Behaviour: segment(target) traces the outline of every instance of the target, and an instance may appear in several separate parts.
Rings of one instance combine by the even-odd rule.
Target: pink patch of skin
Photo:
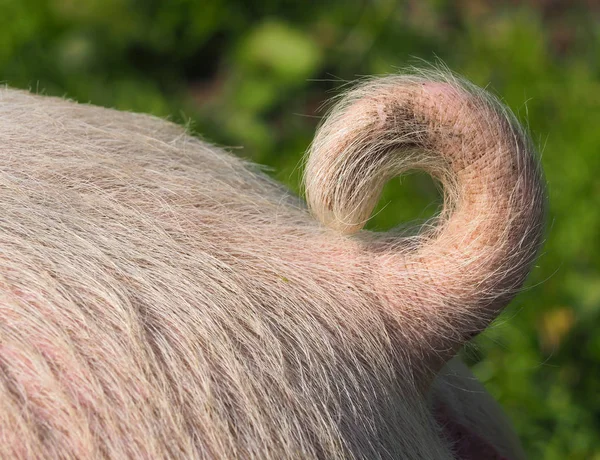
[[[86,439],[86,424],[82,423],[78,426],[72,422],[76,413],[76,409],[67,402],[61,390],[57,385],[48,366],[34,362],[20,344],[2,344],[0,348],[0,364],[5,368],[9,369],[17,391],[26,396],[31,413],[44,424],[55,427],[52,432],[52,436],[58,439],[63,439],[64,445],[69,445],[77,456],[82,458],[89,454]]]

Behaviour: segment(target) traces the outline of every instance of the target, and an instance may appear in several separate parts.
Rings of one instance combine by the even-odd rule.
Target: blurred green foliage
[[[0,0],[0,78],[9,85],[128,110],[148,112],[186,123],[210,140],[235,147],[237,153],[269,166],[276,177],[298,192],[300,158],[311,140],[325,101],[358,76],[391,73],[409,64],[441,59],[452,69],[501,96],[527,125],[540,148],[547,179],[550,206],[546,246],[525,290],[466,354],[475,371],[512,417],[532,459],[600,459],[600,332],[600,255],[600,9],[591,1],[412,0],[408,1],[377,0],[316,2],[213,0]],[[387,185],[379,211],[369,224],[372,229],[386,229],[411,219],[428,217],[436,211],[440,195],[429,177],[416,174]]]

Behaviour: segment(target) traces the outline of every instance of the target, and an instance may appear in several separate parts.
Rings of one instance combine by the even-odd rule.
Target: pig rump
[[[446,412],[463,419],[459,426],[479,426],[497,453],[510,454],[511,435],[487,401],[464,404],[451,392],[460,373],[441,368],[468,337],[481,330],[517,291],[528,271],[540,240],[543,202],[540,174],[527,138],[501,107],[482,92],[446,75],[422,75],[367,81],[344,97],[321,127],[307,160],[305,181],[309,208],[250,164],[186,134],[181,127],[148,116],[123,113],[7,89],[0,89],[0,457],[5,458],[374,458],[451,458],[462,455],[459,440],[446,436],[431,404],[452,408]],[[435,225],[407,238],[358,231],[369,215],[385,180],[410,168],[423,168],[444,184],[445,206]]]

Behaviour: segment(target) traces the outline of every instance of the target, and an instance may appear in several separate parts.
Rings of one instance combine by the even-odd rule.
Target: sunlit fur
[[[526,137],[503,108],[480,91],[440,72],[367,81],[349,93],[321,127],[306,163],[307,198],[312,210],[253,166],[186,133],[182,127],[149,116],[126,113],[0,88],[0,458],[97,458],[342,459],[451,459],[454,447],[431,412],[435,401],[448,405],[507,456],[520,457],[520,449],[501,413],[459,362],[452,361],[434,381],[434,376],[468,337],[481,330],[521,287],[540,241],[543,198],[540,175]],[[410,168],[425,169],[444,184],[445,206],[438,220],[413,237],[357,231],[368,217],[385,180]]]
[[[384,184],[390,179],[407,171],[417,169],[426,171],[443,185],[444,206],[439,216],[411,237],[370,234],[357,235],[372,273],[371,284],[382,307],[403,316],[403,330],[427,363],[433,355],[439,355],[438,365],[446,361],[466,339],[481,331],[517,292],[528,273],[541,239],[544,202],[539,167],[530,141],[512,115],[496,100],[482,90],[448,73],[421,71],[411,75],[395,76],[368,81],[347,93],[331,112],[316,137],[307,159],[305,181],[308,202],[314,214],[327,225],[348,235],[361,229],[375,207]]]

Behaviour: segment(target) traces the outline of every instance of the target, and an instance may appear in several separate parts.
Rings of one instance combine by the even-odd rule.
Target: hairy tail
[[[444,190],[444,207],[434,226],[424,227],[417,237],[392,239],[386,234],[376,234],[366,247],[373,265],[373,287],[387,307],[406,312],[422,326],[418,336],[444,361],[466,340],[485,328],[521,287],[529,271],[542,239],[545,195],[541,173],[532,144],[511,113],[489,94],[451,75],[422,73],[418,75],[387,77],[366,82],[353,89],[338,103],[322,125],[312,145],[306,162],[305,183],[308,204],[315,216],[325,224],[347,234],[359,231],[371,215],[386,181],[409,170],[423,169],[441,183]]]

